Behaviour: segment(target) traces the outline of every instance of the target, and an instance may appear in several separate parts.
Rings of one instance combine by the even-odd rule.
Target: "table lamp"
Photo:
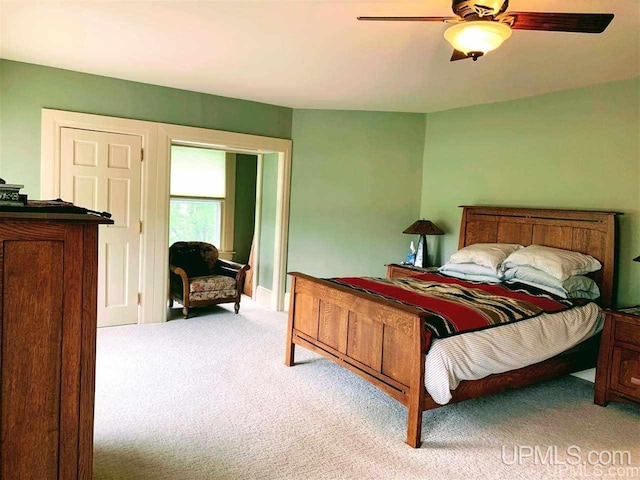
[[[415,259],[414,266],[420,267],[424,267],[428,266],[428,249],[426,239],[426,235],[442,235],[445,233],[430,221],[422,219],[415,222],[402,232],[406,234],[415,234],[420,235]]]

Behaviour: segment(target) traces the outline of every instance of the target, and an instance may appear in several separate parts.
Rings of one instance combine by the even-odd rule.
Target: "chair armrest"
[[[233,277],[239,280],[242,275],[242,278],[251,267],[248,265],[244,265],[231,261],[218,259],[215,265],[214,273],[226,276]]]
[[[189,299],[188,301],[189,296],[190,286],[189,278],[186,272],[183,268],[174,266],[175,265],[169,265],[170,271],[170,277],[172,273],[173,274],[181,278],[182,284],[183,297],[182,298],[183,306],[188,307]]]
[[[246,265],[240,264],[232,261],[226,260],[218,259],[218,264],[223,268],[231,270],[238,272],[242,270],[246,272],[246,271],[250,270],[250,266],[248,264]]]
[[[183,281],[184,282],[188,284],[189,282],[189,278],[186,272],[183,268],[170,265],[169,267],[171,272],[179,276],[180,276]]]

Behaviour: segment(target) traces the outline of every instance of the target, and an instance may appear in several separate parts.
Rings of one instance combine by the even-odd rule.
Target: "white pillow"
[[[570,277],[566,281],[561,281],[545,272],[529,266],[518,266],[504,271],[504,279],[508,282],[515,281],[527,284],[548,291],[564,298],[582,298],[595,299],[600,296],[599,288],[595,281],[591,278],[579,275]]]
[[[505,270],[519,266],[530,266],[542,271],[556,278],[562,282],[575,275],[582,275],[599,270],[602,266],[598,260],[591,256],[577,252],[549,247],[536,245],[532,245],[524,248],[513,253],[503,262],[502,269]]]
[[[443,274],[448,276],[470,281],[488,283],[500,283],[501,279],[495,276],[490,276],[469,274],[461,272],[451,271],[444,271]]]
[[[504,275],[502,271],[496,272],[493,268],[473,263],[447,263],[438,269],[440,272],[446,274],[460,273],[470,275],[492,277],[499,281]]]
[[[486,243],[478,243],[461,249],[452,255],[449,260],[449,263],[461,264],[462,263],[472,263],[490,268],[497,274],[503,261],[510,255],[518,250],[524,248],[520,245],[514,244]]]

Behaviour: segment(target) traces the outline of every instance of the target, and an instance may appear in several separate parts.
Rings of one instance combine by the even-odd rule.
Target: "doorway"
[[[174,143],[171,147],[169,214],[169,246],[179,241],[197,241],[212,244],[217,248],[220,258],[244,265],[249,264],[243,293],[265,307],[275,309],[273,297],[273,275],[274,271],[277,200],[278,154],[247,154],[220,150],[208,145],[191,145],[184,143]]]
[[[164,187],[165,196],[163,205],[157,204],[158,214],[164,216],[164,225],[168,225],[170,190],[169,186],[171,149],[173,145],[204,147],[240,154],[264,156],[269,154],[273,155],[277,173],[274,179],[276,192],[275,199],[273,242],[273,254],[272,289],[270,297],[264,305],[274,310],[283,310],[286,280],[286,264],[287,250],[291,163],[291,140],[273,138],[180,126],[163,124],[159,126],[158,139],[158,162],[166,166],[164,179],[159,178],[159,187]],[[165,262],[164,288],[156,291],[167,292],[168,263]],[[164,304],[160,301],[153,304],[159,306]],[[166,295],[160,298],[166,300]]]

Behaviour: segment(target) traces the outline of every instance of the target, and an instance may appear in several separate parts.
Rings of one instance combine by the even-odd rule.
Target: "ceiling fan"
[[[585,33],[602,33],[613,19],[614,14],[586,13],[519,12],[507,12],[508,0],[452,0],[452,9],[456,17],[379,17],[361,16],[356,18],[362,21],[401,21],[442,22],[454,24],[445,31],[445,39],[455,48],[450,61],[471,58],[475,61],[481,56],[497,48],[510,37],[513,29]]]

